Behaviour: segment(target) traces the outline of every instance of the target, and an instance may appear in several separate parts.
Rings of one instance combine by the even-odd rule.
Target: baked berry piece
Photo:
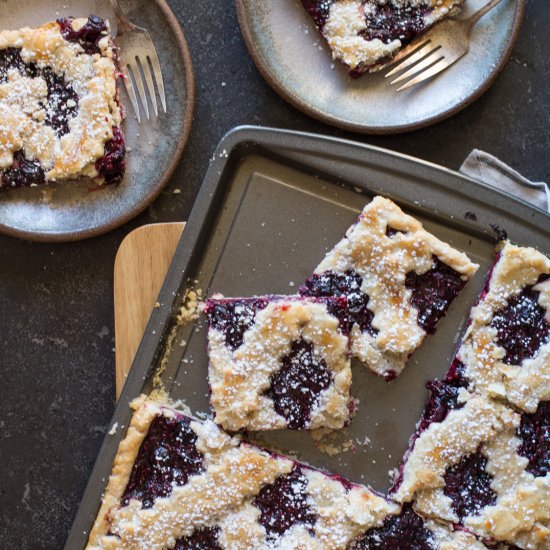
[[[436,324],[446,313],[451,303],[478,268],[468,257],[424,230],[420,222],[405,213],[390,200],[376,196],[363,210],[357,221],[347,232],[344,238],[329,252],[310,278],[299,290],[303,296],[344,296],[348,298],[349,316],[353,324],[351,335],[352,354],[377,374],[391,380],[403,370],[409,357],[422,343],[426,335],[435,332]]]
[[[432,384],[432,397],[421,420],[393,489],[392,496],[402,502],[414,502],[414,509],[421,514],[458,525],[486,540],[514,544],[521,549],[547,549],[550,542],[550,477],[548,473],[548,454],[544,444],[548,433],[548,409],[543,406],[535,415],[520,415],[503,405],[469,393],[456,382]]]
[[[40,27],[0,32],[0,189],[39,185],[54,181],[70,180],[82,177],[92,178],[99,183],[114,183],[120,181],[124,172],[125,145],[121,128],[122,114],[118,101],[116,84],[118,75],[108,21],[95,16],[84,19],[67,18],[45,24]]]
[[[350,544],[349,550],[479,550],[483,550],[487,547],[477,540],[473,535],[462,530],[453,531],[451,526],[442,524],[430,519],[425,519],[415,513],[410,505],[404,505],[400,514],[396,515],[388,515],[382,526],[371,528]]]
[[[535,413],[540,402],[550,400],[550,259],[532,248],[518,247],[507,242],[503,244],[487,280],[486,287],[478,304],[471,310],[469,327],[459,350],[451,372],[457,371],[471,391],[509,401],[515,406],[528,412]]]
[[[307,548],[345,550],[353,540],[372,529],[383,527],[388,515],[398,515],[401,507],[366,488],[241,441],[239,437],[229,437],[211,421],[198,422],[170,407],[142,398],[132,404],[135,410],[128,432],[120,444],[99,513],[90,535],[87,549],[197,549],[204,550],[233,549],[260,550],[268,548],[291,549]]]
[[[321,35],[327,40],[332,52],[333,59],[340,61],[345,65],[352,77],[357,77],[365,73],[379,70],[385,65],[405,46],[442,18],[457,12],[464,0],[302,0],[303,6],[312,17]]]
[[[341,428],[349,421],[351,375],[345,298],[315,298],[270,296],[251,298],[214,298],[207,301],[204,309],[209,321],[208,342],[211,401],[217,423],[229,430],[312,429],[322,427]]]

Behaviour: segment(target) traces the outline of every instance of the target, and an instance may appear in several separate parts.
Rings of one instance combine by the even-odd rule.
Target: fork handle
[[[110,3],[115,13],[117,24],[118,30],[123,32],[131,30],[135,27],[128,19],[119,4],[117,0],[109,0]]]
[[[484,6],[472,15],[468,20],[471,29],[486,13],[492,9],[502,1],[500,0],[491,0]]]

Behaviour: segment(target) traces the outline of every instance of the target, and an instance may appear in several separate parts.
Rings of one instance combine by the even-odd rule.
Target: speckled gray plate
[[[332,62],[329,47],[319,35],[311,19],[302,7],[299,0],[236,0],[240,25],[247,46],[260,72],[272,87],[286,100],[307,114],[332,125],[355,131],[369,133],[394,133],[416,129],[440,121],[464,108],[488,89],[508,59],[516,39],[523,16],[525,0],[505,0],[477,24],[473,32],[470,53],[437,78],[403,92],[394,92],[384,78],[385,71],[365,75],[356,80],[352,79],[340,63]],[[464,13],[468,15],[485,4],[487,0],[466,0]]]
[[[170,177],[180,159],[190,131],[194,101],[194,79],[189,51],[180,26],[164,0],[119,0],[131,20],[149,30],[156,45],[162,67],[167,96],[168,114],[163,114],[156,120],[138,125],[126,94],[121,84],[121,100],[127,112],[127,118],[123,124],[128,148],[126,173],[122,183],[92,191],[93,184],[89,181],[68,182],[33,188],[18,189],[0,193],[0,231],[32,240],[51,241],[67,241],[81,239],[104,233],[126,222],[146,208],[157,196]],[[0,29],[14,29],[26,26],[36,26],[63,16],[85,17],[92,13],[111,20],[114,34],[116,27],[113,13],[107,0],[0,0]]]

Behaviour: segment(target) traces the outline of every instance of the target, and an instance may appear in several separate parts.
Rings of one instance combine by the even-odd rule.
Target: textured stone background
[[[56,245],[32,244],[0,235],[0,549],[62,548],[114,408],[114,333],[112,279],[114,256],[124,236],[138,225],[163,221],[186,220],[216,143],[228,129],[240,124],[259,124],[342,136],[406,153],[455,169],[474,146],[495,154],[532,179],[550,181],[550,61],[547,50],[550,14],[546,0],[529,0],[521,35],[508,65],[489,92],[467,109],[446,122],[414,133],[387,137],[369,137],[339,131],[308,118],[282,101],[261,78],[249,57],[240,35],[232,0],[169,0],[184,30],[193,58],[197,81],[197,101],[193,131],[182,162],[162,196],[140,217],[112,233],[81,243]],[[182,194],[173,195],[174,188],[182,188]]]

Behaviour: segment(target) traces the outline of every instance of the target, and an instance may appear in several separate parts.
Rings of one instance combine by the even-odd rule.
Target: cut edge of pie
[[[419,221],[403,212],[393,201],[377,195],[363,210],[357,220],[317,267],[312,275],[300,289],[303,296],[345,296],[348,300],[349,317],[352,323],[351,340],[352,355],[374,372],[388,380],[394,379],[405,367],[410,356],[422,343],[427,335],[435,332],[437,324],[446,314],[451,304],[480,266],[471,261],[466,254],[457,250],[425,230]]]

